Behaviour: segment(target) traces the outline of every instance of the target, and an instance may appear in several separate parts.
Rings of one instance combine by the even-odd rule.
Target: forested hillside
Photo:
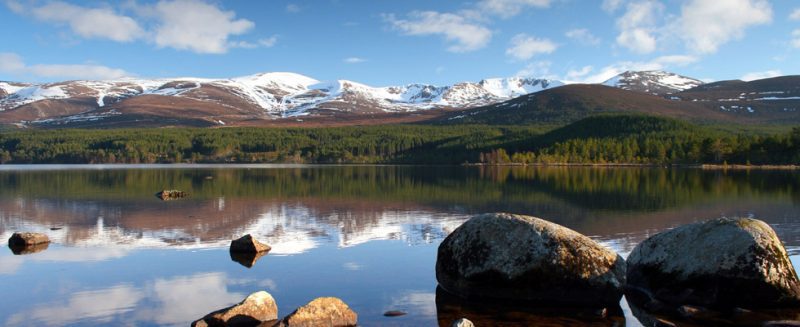
[[[369,163],[436,164],[487,163],[495,164],[576,163],[695,164],[704,163],[757,164],[800,164],[800,127],[789,133],[775,133],[771,135],[726,131],[706,126],[698,126],[677,120],[647,116],[613,115],[586,118],[559,128],[540,126],[500,126],[468,125],[446,126],[404,125],[327,128],[231,128],[207,129],[178,128],[162,129],[56,130],[8,131],[0,133],[0,163],[176,163],[180,162],[267,163]]]

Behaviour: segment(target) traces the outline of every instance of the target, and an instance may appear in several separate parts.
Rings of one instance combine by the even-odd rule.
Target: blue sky
[[[626,70],[662,69],[706,80],[717,80],[797,74],[800,69],[800,2],[793,0],[485,0],[466,1],[282,0],[254,1],[170,0],[87,1],[0,0],[0,28],[3,40],[0,50],[0,80],[36,82],[75,79],[109,79],[123,77],[176,77],[183,76],[223,78],[273,71],[297,72],[321,80],[347,79],[378,86],[423,82],[442,85],[491,77],[528,76],[594,83]]]

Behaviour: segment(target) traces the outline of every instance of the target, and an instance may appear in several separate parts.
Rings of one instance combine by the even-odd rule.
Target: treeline
[[[386,163],[445,164],[478,163],[498,164],[573,163],[695,164],[703,163],[756,164],[800,164],[800,127],[783,134],[763,135],[748,133],[737,134],[689,124],[681,121],[645,116],[598,116],[584,119],[548,132],[542,127],[521,126],[505,127],[474,125],[442,126],[406,125],[325,128],[230,128],[208,129],[175,128],[165,129],[67,130],[21,130],[0,132],[0,163],[356,163]]]
[[[701,127],[677,120],[645,116],[598,116],[585,119],[552,131],[536,138],[524,147],[518,147],[509,151],[499,148],[479,155],[479,162],[493,164],[575,163],[608,164],[723,164],[800,165],[800,128],[794,128],[788,133],[770,135],[746,134],[737,134]]]

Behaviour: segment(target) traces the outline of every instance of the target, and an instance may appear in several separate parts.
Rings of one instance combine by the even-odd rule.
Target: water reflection
[[[626,256],[636,244],[659,231],[686,223],[725,216],[755,217],[767,221],[786,243],[792,256],[800,253],[800,174],[782,171],[720,171],[648,169],[421,167],[302,167],[250,168],[197,167],[180,169],[24,170],[0,169],[0,237],[4,243],[17,230],[46,233],[54,242],[47,250],[23,256],[0,252],[0,288],[16,291],[35,288],[13,303],[0,299],[0,321],[10,325],[25,316],[47,325],[141,324],[146,325],[183,325],[213,310],[235,303],[254,290],[269,289],[284,314],[320,295],[340,296],[357,311],[362,325],[434,325],[461,313],[489,321],[529,319],[531,314],[555,325],[570,323],[562,317],[522,311],[481,311],[463,303],[449,304],[438,300],[433,269],[437,244],[473,213],[502,211],[540,216],[589,235]],[[273,247],[265,257],[233,258],[227,250],[230,240],[249,233]],[[624,301],[620,309],[626,317],[580,320],[605,325],[638,325]],[[179,189],[191,193],[189,198],[165,202],[151,196],[160,189]],[[382,314],[389,310],[407,311],[406,317],[386,318]]]

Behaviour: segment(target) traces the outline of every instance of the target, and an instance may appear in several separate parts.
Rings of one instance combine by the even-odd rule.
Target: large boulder
[[[357,314],[349,308],[349,306],[340,299],[333,297],[322,297],[313,300],[307,304],[299,308],[292,313],[281,320],[276,326],[297,327],[334,327],[357,326]]]
[[[238,304],[208,314],[202,318],[192,323],[192,327],[219,326],[257,326],[266,321],[275,321],[278,317],[278,311],[276,303],[273,297],[268,293],[264,291],[260,291],[250,295]]]
[[[258,241],[249,234],[246,235],[236,240],[232,240],[230,247],[230,252],[241,253],[256,253],[267,252],[271,250],[271,247]]]
[[[800,282],[784,247],[773,230],[765,223],[759,220],[742,218],[738,219],[722,218],[682,226],[653,236],[636,246],[628,258],[627,274],[628,286],[631,290],[646,294],[653,300],[669,304],[681,305],[686,304],[714,307],[735,307],[758,308],[778,306],[792,306],[800,304]]]
[[[562,226],[534,217],[497,213],[475,216],[458,228],[445,239],[439,247],[436,265],[436,276],[440,286],[447,291],[468,299],[483,299],[487,298],[528,301],[552,305],[583,306],[602,306],[618,303],[622,295],[625,281],[625,262],[619,255],[581,234]]]
[[[22,232],[22,233],[17,232],[12,234],[8,241],[8,245],[14,247],[23,247],[51,243],[47,235],[39,233]]]

